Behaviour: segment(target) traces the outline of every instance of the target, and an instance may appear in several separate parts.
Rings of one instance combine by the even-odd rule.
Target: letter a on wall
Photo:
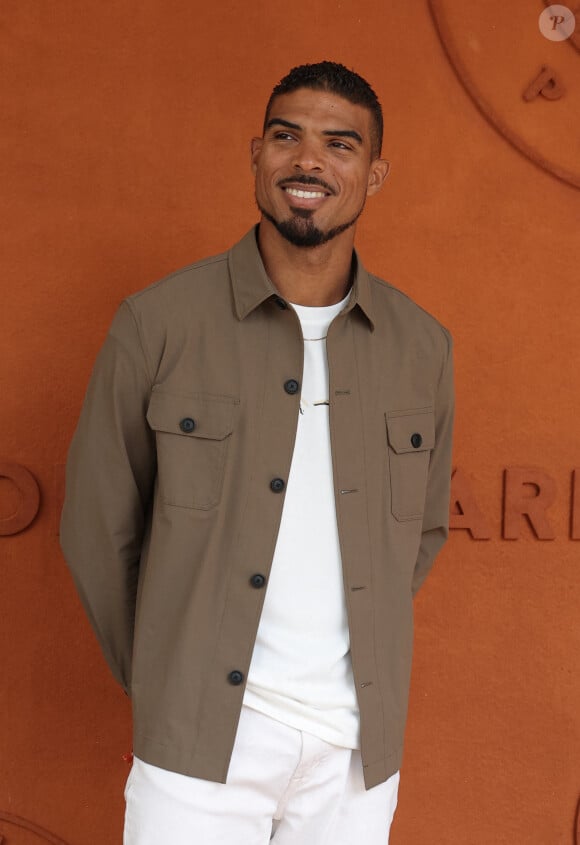
[[[451,487],[450,529],[464,529],[468,531],[473,539],[480,540],[490,539],[491,535],[488,523],[475,498],[468,479],[461,469],[455,469],[452,476]]]

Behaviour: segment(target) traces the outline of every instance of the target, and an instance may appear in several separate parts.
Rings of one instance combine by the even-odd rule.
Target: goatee
[[[326,231],[319,229],[312,220],[313,210],[290,206],[293,216],[288,219],[280,221],[275,219],[266,209],[262,207],[256,196],[256,203],[260,212],[276,229],[287,241],[297,247],[310,248],[318,246],[328,242],[355,224],[363,210],[364,204],[355,216],[347,222]]]

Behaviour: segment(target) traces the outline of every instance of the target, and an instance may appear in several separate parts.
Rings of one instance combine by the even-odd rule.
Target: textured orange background
[[[475,108],[446,59],[427,5],[348,0],[237,3],[146,0],[87,3],[4,0],[0,9],[2,218],[0,228],[0,459],[16,461],[31,469],[41,485],[42,507],[30,529],[0,540],[0,704],[0,829],[10,845],[25,845],[39,839],[2,822],[1,811],[17,814],[44,826],[72,845],[121,842],[124,782],[129,768],[121,756],[131,748],[129,703],[109,676],[60,555],[57,536],[63,465],[93,360],[120,299],[179,267],[227,248],[257,220],[249,161],[249,138],[260,133],[265,103],[274,84],[295,64],[332,58],[354,68],[374,85],[385,110],[384,155],[393,165],[383,193],[370,202],[358,228],[357,244],[367,267],[407,292],[451,329],[455,338],[458,400],[455,455],[492,527],[492,539],[478,542],[456,530],[417,600],[415,653],[406,752],[391,845],[571,845],[580,785],[579,544],[569,539],[570,471],[579,464],[580,289],[578,285],[580,192],[543,171],[509,145]],[[559,498],[550,512],[557,539],[539,542],[524,523],[519,541],[500,540],[503,467],[540,466],[556,478]],[[17,495],[8,481],[0,479],[0,520],[17,507]],[[510,84],[522,91],[538,61],[535,54],[526,65],[514,63]],[[524,12],[536,20],[543,3]]]

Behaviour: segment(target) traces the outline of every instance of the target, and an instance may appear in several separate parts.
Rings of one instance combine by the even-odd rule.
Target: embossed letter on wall
[[[509,540],[528,538],[544,541],[557,538],[553,519],[548,511],[559,497],[566,496],[570,506],[570,519],[568,535],[570,540],[580,540],[580,468],[573,468],[571,475],[571,486],[568,480],[558,484],[553,476],[544,469],[528,466],[503,469],[503,498],[501,508],[501,529],[498,509],[496,526],[491,526],[486,513],[477,499],[471,480],[465,472],[459,468],[453,471],[451,486],[450,521],[449,526],[452,530],[464,529],[473,540],[492,540],[492,527],[495,528],[494,538]]]
[[[505,470],[504,479],[504,496],[503,535],[504,539],[514,540],[519,538],[522,528],[522,522],[525,517],[538,539],[551,540],[556,536],[548,517],[547,510],[554,502],[556,498],[556,483],[552,476],[540,469],[534,468],[510,468]]]
[[[541,95],[547,99],[552,100],[559,99],[565,92],[564,86],[557,73],[554,69],[548,66],[543,66],[539,72],[525,89],[523,95],[524,100],[530,101]]]
[[[466,529],[474,540],[487,540],[491,538],[491,534],[487,518],[479,507],[466,475],[458,468],[453,471],[452,482],[452,490],[450,512],[450,529]]]

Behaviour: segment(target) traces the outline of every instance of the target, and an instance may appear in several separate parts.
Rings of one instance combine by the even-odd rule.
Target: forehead
[[[365,143],[370,143],[371,127],[372,118],[369,110],[363,106],[351,102],[338,95],[322,90],[316,90],[301,88],[290,93],[279,95],[275,98],[271,106],[268,119],[281,118],[297,124],[303,127],[322,131],[331,129],[336,130],[344,129],[358,131]]]

